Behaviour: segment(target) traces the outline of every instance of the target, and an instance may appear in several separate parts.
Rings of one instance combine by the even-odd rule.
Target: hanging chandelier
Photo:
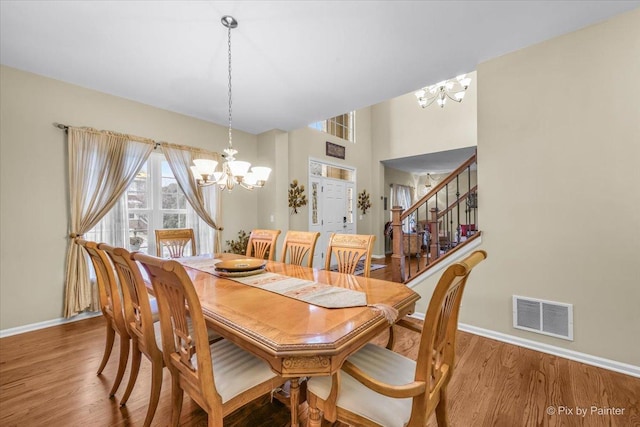
[[[251,163],[244,161],[236,160],[235,155],[239,152],[233,148],[232,141],[232,100],[231,61],[231,29],[237,27],[238,23],[232,16],[223,16],[221,20],[222,24],[228,29],[228,146],[224,151],[224,161],[221,166],[220,170],[216,170],[218,166],[218,162],[210,159],[193,159],[194,166],[191,166],[191,170],[199,186],[203,186],[218,185],[220,189],[230,191],[237,185],[250,190],[257,188],[263,187],[271,172],[271,168],[258,166],[251,167]]]
[[[426,108],[435,101],[442,109],[445,105],[448,98],[456,102],[461,102],[471,81],[465,74],[462,74],[453,79],[448,80],[437,83],[421,89],[415,93],[419,104],[422,108]]]

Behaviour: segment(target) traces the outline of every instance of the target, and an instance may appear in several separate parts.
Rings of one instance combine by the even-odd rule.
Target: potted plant
[[[246,253],[248,242],[250,236],[243,230],[238,231],[238,240],[228,240],[225,242],[228,246],[228,249],[224,250],[225,253],[232,253],[244,255]]]

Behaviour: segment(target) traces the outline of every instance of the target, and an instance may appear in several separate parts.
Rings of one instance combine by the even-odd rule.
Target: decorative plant
[[[232,253],[244,255],[246,252],[247,247],[249,238],[249,235],[243,230],[238,231],[238,240],[229,240],[225,241],[229,248],[223,251],[226,253]]]
[[[367,190],[363,190],[362,192],[358,194],[358,207],[362,212],[362,214],[366,214],[367,210],[371,208],[370,195],[365,191]]]
[[[292,214],[297,214],[299,207],[306,206],[307,202],[306,197],[304,193],[305,190],[304,185],[298,185],[298,182],[295,178],[290,185],[289,192],[289,207],[292,208]]]

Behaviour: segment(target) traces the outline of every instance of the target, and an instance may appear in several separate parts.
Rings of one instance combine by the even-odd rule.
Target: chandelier
[[[221,20],[222,24],[228,29],[228,146],[224,151],[224,161],[221,166],[220,170],[216,170],[218,166],[218,162],[210,159],[193,159],[194,166],[191,166],[191,170],[199,186],[203,186],[218,185],[220,189],[231,191],[236,184],[242,187],[250,190],[264,186],[271,172],[271,168],[257,166],[251,167],[251,163],[244,161],[236,160],[235,155],[239,152],[232,147],[232,94],[231,71],[231,29],[237,27],[238,23],[232,16],[223,16]]]
[[[442,108],[446,105],[447,98],[459,103],[461,102],[470,83],[471,79],[462,74],[453,79],[448,80],[437,83],[421,89],[415,93],[419,104],[422,108],[426,108],[435,101]]]

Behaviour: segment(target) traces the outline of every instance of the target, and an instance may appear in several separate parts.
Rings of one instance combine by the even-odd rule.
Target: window
[[[355,142],[355,110],[326,120],[313,123],[308,126],[310,127],[319,130],[340,138],[347,140],[351,142]]]
[[[212,247],[208,243],[213,241],[211,228],[199,219],[187,201],[174,176],[165,157],[160,153],[152,153],[148,160],[143,166],[121,199],[103,219],[86,235],[85,239],[142,251],[155,256],[155,229],[172,228],[194,228],[196,240],[200,247],[199,253],[212,252]],[[142,242],[138,248],[131,245],[130,237],[142,237]],[[186,255],[190,255],[190,245],[186,250]]]

